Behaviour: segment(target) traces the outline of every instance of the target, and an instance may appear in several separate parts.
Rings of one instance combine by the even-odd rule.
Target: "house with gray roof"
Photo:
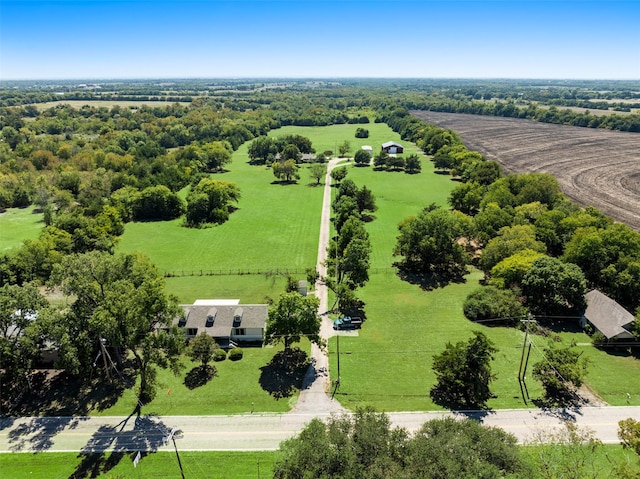
[[[193,305],[182,305],[184,316],[174,319],[173,324],[185,329],[186,336],[189,340],[203,332],[213,337],[222,348],[229,348],[232,342],[238,344],[263,343],[268,313],[268,304],[241,304],[236,300],[198,300]]]
[[[587,307],[584,313],[582,323],[583,327],[588,323],[592,325],[595,329],[603,334],[608,340],[629,339],[635,338],[630,330],[635,317],[615,301],[597,290],[592,290],[585,295]]]

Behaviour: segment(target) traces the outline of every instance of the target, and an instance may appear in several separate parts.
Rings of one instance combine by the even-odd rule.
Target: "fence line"
[[[189,270],[176,270],[164,272],[164,277],[179,277],[202,276],[231,276],[254,275],[276,276],[299,275],[306,275],[306,270],[301,268],[281,269],[258,269],[254,270],[248,269],[238,269],[229,268],[225,269],[211,269]]]
[[[230,268],[224,269],[220,269],[178,270],[166,271],[162,274],[167,278],[174,277],[216,276],[232,276],[253,275],[276,276],[295,276],[306,275],[308,269],[298,268],[288,268],[282,269],[278,268],[272,269],[236,269]],[[384,268],[370,268],[369,273],[374,274],[394,273],[398,270],[392,267]]]

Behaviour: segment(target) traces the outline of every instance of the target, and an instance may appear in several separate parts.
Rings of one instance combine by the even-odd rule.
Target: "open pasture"
[[[73,477],[78,478],[88,477],[105,479],[114,478],[171,478],[180,477],[180,470],[175,453],[164,451],[144,454],[135,469],[133,463],[136,453],[122,452],[119,451],[105,454],[93,453],[84,454],[75,452],[61,453],[15,454],[3,454],[0,478],[28,477],[32,479],[44,479]],[[257,477],[271,477],[274,465],[279,453],[275,451],[188,451],[180,450],[179,453],[185,477],[196,478],[223,477],[227,479],[253,479]]]
[[[183,218],[166,222],[128,223],[119,246],[120,251],[142,251],[149,255],[163,272],[180,275],[190,271],[195,275],[194,284],[199,282],[199,271],[280,271],[288,269],[304,270],[313,267],[316,263],[322,196],[322,188],[307,186],[310,180],[305,170],[298,184],[285,185],[273,184],[275,177],[265,166],[253,166],[248,164],[247,147],[246,143],[234,155],[232,164],[228,165],[229,172],[215,175],[214,179],[235,182],[243,195],[227,223],[213,227],[197,229],[183,227]],[[234,296],[246,301],[239,290]],[[209,297],[217,297],[213,292]]]
[[[4,254],[21,246],[23,241],[27,239],[36,239],[44,225],[42,214],[34,212],[34,206],[26,208],[10,208],[0,214],[0,254]]]
[[[323,182],[317,187],[303,164],[300,170],[300,180],[295,184],[278,184],[269,167],[248,164],[247,142],[234,153],[232,163],[227,166],[228,172],[212,175],[216,179],[234,182],[239,186],[242,197],[227,223],[210,228],[192,229],[183,227],[183,218],[165,222],[140,222],[127,224],[118,248],[121,252],[144,251],[164,273],[177,276],[167,279],[169,291],[177,295],[181,302],[192,302],[195,298],[210,297],[234,297],[244,301],[263,301],[265,296],[276,297],[284,288],[284,273],[293,270],[295,279],[305,279],[304,270],[316,265],[322,201]],[[324,127],[287,127],[271,131],[270,136],[299,134],[310,138],[316,151],[333,150],[346,140],[352,145],[351,154],[363,145],[370,144],[376,149],[384,142],[392,140],[399,141],[399,137],[386,124],[370,124],[364,125],[336,125]],[[357,140],[354,135],[359,126],[369,129],[371,137]],[[233,273],[240,272],[245,273],[211,276],[201,275],[209,271]],[[406,184],[396,183],[397,189],[406,191]],[[408,145],[408,151],[418,151],[414,146]],[[380,175],[377,181],[385,181],[385,175]],[[410,175],[401,174],[408,182]]]
[[[543,172],[553,174],[558,180],[564,193],[573,200],[583,205],[591,205],[618,221],[623,222],[636,230],[640,230],[640,134],[542,123],[528,120],[424,111],[412,111],[413,115],[435,125],[456,131],[462,138],[466,146],[483,154],[487,159],[496,160],[509,172]]]
[[[434,166],[423,158],[423,172],[416,175],[374,171],[370,168],[349,167],[349,177],[359,185],[367,185],[376,197],[378,207],[375,220],[367,224],[372,244],[370,282],[358,293],[366,304],[367,321],[356,337],[346,335],[340,338],[341,386],[335,397],[349,409],[368,404],[385,411],[439,409],[429,398],[429,390],[436,380],[431,368],[433,355],[443,352],[447,342],[466,341],[476,329],[482,331],[495,343],[497,350],[492,366],[496,379],[491,388],[496,396],[487,403],[490,408],[518,408],[535,407],[532,400],[541,397],[542,387],[530,376],[533,363],[540,361],[548,340],[540,336],[530,336],[535,346],[532,350],[527,376],[528,398],[524,401],[517,378],[525,333],[514,328],[479,325],[466,320],[461,308],[467,295],[481,284],[482,274],[476,270],[471,271],[465,282],[425,291],[420,285],[401,280],[392,265],[398,258],[391,256],[397,234],[397,225],[403,219],[433,202],[444,205],[449,191],[455,184],[447,176],[431,174]],[[611,405],[627,405],[627,392],[631,393],[630,404],[640,404],[640,380],[640,362],[631,356],[614,356],[593,348],[587,335],[583,333],[560,332],[559,336],[565,344],[576,342],[592,362],[586,380],[589,387]],[[330,340],[330,368],[333,380],[337,377],[337,339]]]

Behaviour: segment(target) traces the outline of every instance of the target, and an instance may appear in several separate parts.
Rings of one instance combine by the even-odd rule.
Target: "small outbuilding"
[[[633,339],[634,337],[631,331],[631,326],[635,319],[633,315],[630,313],[614,300],[597,290],[592,290],[585,295],[587,306],[582,319],[582,325],[591,324],[595,329],[603,334],[608,340]]]
[[[365,145],[361,147],[361,149],[369,153],[372,158],[373,156],[373,148],[369,145]]]
[[[402,154],[404,150],[403,146],[401,144],[391,141],[387,142],[382,144],[382,150],[387,152],[389,154]]]

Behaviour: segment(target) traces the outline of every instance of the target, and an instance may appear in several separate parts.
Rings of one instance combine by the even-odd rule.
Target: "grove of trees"
[[[278,479],[309,478],[378,478],[382,477],[413,478],[441,478],[460,477],[477,478],[520,477],[516,474],[527,472],[528,467],[519,456],[515,437],[497,428],[486,427],[470,419],[457,420],[452,418],[436,419],[427,422],[412,435],[402,428],[392,428],[388,416],[369,409],[358,409],[353,415],[333,416],[325,422],[313,418],[300,434],[282,443],[280,447],[280,457],[274,467],[274,477]]]

